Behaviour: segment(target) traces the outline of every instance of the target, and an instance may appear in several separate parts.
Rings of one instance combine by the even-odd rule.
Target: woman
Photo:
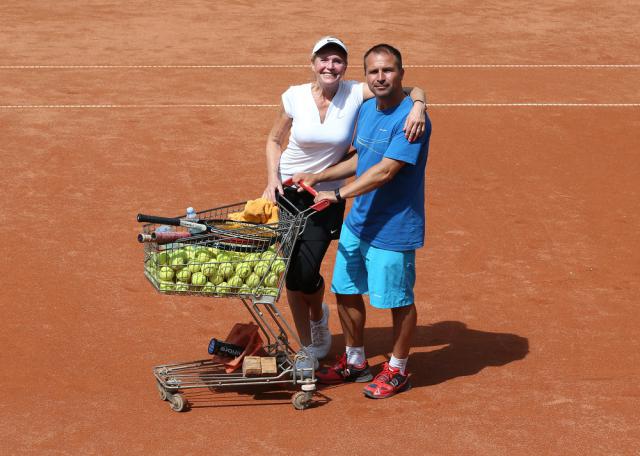
[[[282,96],[282,107],[267,140],[267,185],[262,196],[274,202],[280,194],[303,210],[313,204],[313,197],[308,193],[282,187],[282,182],[298,172],[319,172],[341,160],[350,147],[359,108],[364,101],[374,96],[365,83],[343,80],[347,68],[348,52],[343,42],[335,37],[323,37],[314,45],[311,57],[311,68],[315,77],[314,82],[290,87]],[[300,341],[316,361],[325,357],[331,347],[331,336],[328,326],[328,306],[323,303],[324,281],[320,273],[320,266],[331,240],[339,238],[345,206],[343,202],[331,205],[326,209],[309,217],[304,232],[300,235],[291,255],[291,261],[286,280],[287,296]],[[414,106],[405,124],[405,135],[410,142],[423,134],[425,125],[425,94],[420,88],[413,88],[410,93]],[[343,185],[342,181],[318,183],[316,190],[333,190]]]

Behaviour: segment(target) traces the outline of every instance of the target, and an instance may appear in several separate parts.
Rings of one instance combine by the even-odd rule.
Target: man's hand
[[[333,205],[333,203],[337,203],[337,199],[334,191],[320,191],[316,196],[314,199],[314,203],[317,203],[323,200],[329,200]]]
[[[298,184],[301,181],[312,188],[318,182],[318,176],[313,173],[306,173],[297,173],[293,175],[292,180],[294,184]],[[298,189],[299,192],[304,191],[300,186]]]
[[[426,107],[422,102],[418,101],[414,103],[410,112],[407,116],[403,129],[405,136],[410,143],[420,138],[425,133],[426,115],[425,113]]]

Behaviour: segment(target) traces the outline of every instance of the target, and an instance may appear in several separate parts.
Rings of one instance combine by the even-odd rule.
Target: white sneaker
[[[319,367],[319,362],[315,355],[314,348],[311,344],[297,353],[295,359],[295,366],[296,370],[302,370],[303,378],[311,377],[312,371],[316,371]]]
[[[317,359],[322,359],[326,357],[331,347],[332,337],[328,326],[329,312],[329,308],[327,304],[323,302],[322,305],[323,315],[321,320],[316,323],[311,322],[311,338],[312,342],[311,346]]]

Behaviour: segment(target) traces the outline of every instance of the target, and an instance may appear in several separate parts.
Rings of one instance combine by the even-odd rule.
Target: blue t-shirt
[[[355,198],[351,209],[344,224],[359,238],[378,248],[396,251],[413,250],[424,246],[425,226],[424,195],[425,191],[425,174],[431,128],[430,119],[426,117],[425,134],[411,144],[405,137],[403,129],[405,120],[412,107],[412,100],[407,96],[400,104],[387,110],[378,111],[375,98],[366,101],[362,106],[359,113],[355,139],[353,145],[358,154],[356,178],[386,157],[406,163],[393,179],[377,189]]]

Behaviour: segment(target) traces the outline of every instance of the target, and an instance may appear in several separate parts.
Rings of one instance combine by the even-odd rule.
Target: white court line
[[[536,102],[524,102],[522,103],[429,103],[427,107],[640,107],[640,103],[558,103]]]
[[[281,106],[278,104],[79,104],[75,105],[71,104],[62,104],[28,105],[24,104],[22,105],[0,105],[0,109],[167,109],[190,108],[275,108]],[[557,107],[580,108],[586,107],[593,108],[640,108],[640,103],[556,103],[534,102],[525,102],[523,103],[432,103],[428,104],[428,108],[465,107],[521,107],[552,108]]]
[[[132,108],[153,109],[176,108],[234,108],[238,107],[243,108],[272,108],[281,106],[277,104],[79,104],[75,105],[71,104],[57,104],[35,105],[26,105],[0,105],[0,109],[109,109]]]
[[[285,68],[309,68],[309,64],[242,64],[220,65],[209,65],[205,64],[197,65],[180,65],[175,65],[0,65],[0,70],[35,69],[252,69]],[[524,69],[531,68],[560,68],[603,69],[614,69],[618,68],[625,69],[633,69],[640,68],[640,64],[414,64],[405,64],[405,68],[520,68]],[[354,67],[362,67],[362,65],[351,65]]]

